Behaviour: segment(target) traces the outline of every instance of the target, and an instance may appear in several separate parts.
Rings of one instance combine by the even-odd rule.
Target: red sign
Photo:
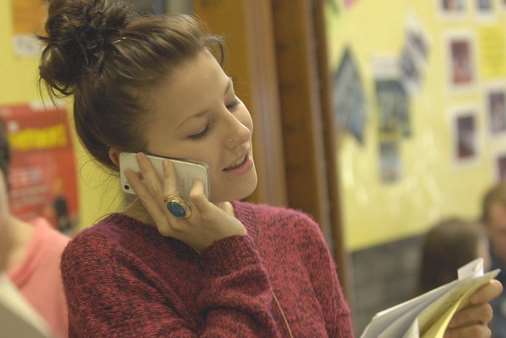
[[[46,218],[56,227],[61,229],[69,226],[77,216],[78,202],[75,159],[67,112],[61,107],[38,107],[27,105],[0,106],[0,116],[6,123],[12,154],[10,169],[10,207],[12,213],[23,220],[27,220],[42,216]]]

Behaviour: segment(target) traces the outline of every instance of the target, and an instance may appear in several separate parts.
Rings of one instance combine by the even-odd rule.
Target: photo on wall
[[[493,1],[491,0],[475,0],[476,4],[476,10],[479,12],[484,12],[488,13],[493,11]]]
[[[344,8],[349,9],[353,7],[358,1],[359,0],[343,0],[343,2]]]
[[[498,156],[497,155],[495,169],[496,167],[496,177],[497,181],[506,181],[506,154],[503,153]]]
[[[455,89],[469,87],[474,85],[476,81],[476,70],[473,39],[472,40],[471,35],[461,34],[458,35],[452,34],[448,40],[448,44],[447,48],[448,54],[448,59],[449,67],[448,65],[450,87]]]
[[[448,15],[465,13],[466,9],[466,0],[438,0],[439,4],[440,11],[444,14]]]
[[[398,67],[402,83],[407,91],[409,95],[416,95],[421,91],[423,83],[424,75],[428,62],[430,51],[430,45],[428,36],[416,17],[413,15],[409,15],[406,22],[405,40],[398,59]]]
[[[496,135],[501,134],[506,132],[506,87],[497,87],[491,89],[487,91],[486,96],[486,108],[489,124],[489,131],[491,135]]]
[[[410,98],[403,84],[399,79],[393,78],[375,78],[375,87],[377,104],[379,115],[379,131],[381,135],[385,135],[391,137],[408,137],[412,134],[410,105]]]
[[[399,149],[399,142],[393,141],[382,141],[379,145],[379,154],[380,174],[381,182],[386,184],[390,184],[395,182],[400,179],[402,170]]]
[[[411,93],[417,93],[420,89],[422,81],[422,75],[420,62],[418,61],[414,51],[408,44],[402,50],[401,54],[399,58],[399,67],[401,75],[402,82],[407,90]]]
[[[488,20],[493,20],[495,17],[495,4],[493,0],[474,0],[475,4],[475,8],[476,14],[479,19]]]
[[[430,49],[429,40],[428,36],[426,32],[422,27],[415,16],[411,16],[407,18],[406,31],[406,44],[414,53],[420,59],[425,63],[426,63],[429,57]]]
[[[477,158],[478,154],[478,142],[476,112],[475,110],[465,110],[458,112],[454,119],[454,157],[457,163],[462,162],[467,162]]]
[[[349,133],[361,144],[365,144],[365,130],[367,122],[367,108],[366,97],[361,76],[360,75],[357,63],[350,47],[344,50],[343,55],[334,76],[334,84],[333,93],[334,105],[337,127]]]

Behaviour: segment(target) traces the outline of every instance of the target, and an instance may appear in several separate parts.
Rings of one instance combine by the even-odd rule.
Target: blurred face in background
[[[505,262],[506,262],[506,206],[499,203],[495,203],[491,205],[489,212],[489,222],[486,226],[489,238],[493,248],[495,255],[497,256]]]

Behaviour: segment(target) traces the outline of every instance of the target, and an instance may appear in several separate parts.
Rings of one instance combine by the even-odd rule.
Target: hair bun
[[[101,68],[107,49],[121,35],[121,31],[126,28],[131,18],[135,13],[123,2],[112,0],[54,0],[50,2],[48,19],[45,26],[47,36],[40,38],[47,44],[42,53],[40,71],[41,78],[52,88],[52,92],[58,92],[64,95],[71,95],[75,86],[86,72],[95,71]]]

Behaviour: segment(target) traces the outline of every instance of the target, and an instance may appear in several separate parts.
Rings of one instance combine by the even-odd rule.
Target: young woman
[[[120,2],[103,0],[51,1],[47,25],[46,47],[42,55],[40,75],[54,95],[73,95],[76,130],[83,144],[97,161],[118,172],[118,157],[120,152],[137,152],[141,173],[127,172],[127,177],[139,198],[122,212],[110,215],[76,237],[65,250],[62,262],[62,272],[69,305],[70,337],[352,337],[350,311],[343,297],[331,256],[317,224],[304,214],[291,210],[238,202],[253,192],[257,183],[252,148],[253,127],[250,113],[235,93],[232,79],[226,75],[210,50],[219,40],[206,34],[194,19],[184,16],[173,17],[137,16]],[[195,182],[188,202],[178,197],[174,168],[166,161],[163,177],[158,176],[146,158],[145,153],[207,163],[211,193],[209,200],[204,196],[202,182]],[[462,321],[462,327],[485,330],[487,318],[479,311]],[[477,302],[484,305],[501,287],[492,284],[478,295]]]

